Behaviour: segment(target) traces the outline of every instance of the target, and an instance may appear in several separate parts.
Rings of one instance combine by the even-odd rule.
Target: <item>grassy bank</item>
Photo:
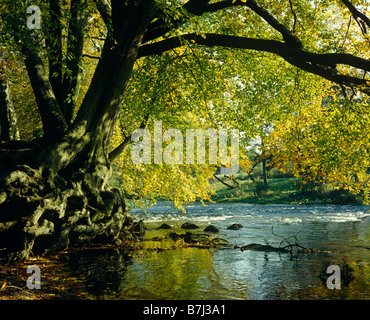
[[[327,185],[316,185],[311,183],[305,184],[301,184],[301,179],[293,177],[285,178],[270,178],[266,187],[262,181],[253,182],[250,180],[246,180],[244,176],[240,176],[235,177],[239,184],[233,183],[230,179],[222,178],[226,183],[234,186],[234,190],[229,188],[217,180],[212,181],[212,186],[217,193],[211,199],[216,202],[238,202],[256,204],[361,204],[361,198],[352,194],[344,190],[338,190],[331,188]]]

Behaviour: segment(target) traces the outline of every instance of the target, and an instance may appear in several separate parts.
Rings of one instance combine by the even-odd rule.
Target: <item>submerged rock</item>
[[[184,235],[178,234],[174,232],[170,232],[167,236],[168,237],[175,241],[180,239],[183,238]]]
[[[220,238],[213,238],[210,243],[214,246],[229,246],[230,244],[227,240]]]
[[[200,234],[188,232],[186,232],[186,234],[184,236],[184,241],[187,243],[201,243],[208,242],[212,239],[209,238],[212,237],[208,234]]]
[[[182,247],[186,247],[191,246],[189,247],[210,248],[218,248],[222,246],[228,246],[230,245],[228,241],[223,239],[217,238],[214,237],[214,236],[207,233],[200,233],[187,231],[185,234],[179,234],[174,232],[170,232],[167,236],[168,237],[175,241],[182,239],[184,240],[184,243],[180,246]]]
[[[340,272],[340,282],[343,287],[345,287],[349,286],[351,282],[355,279],[355,270],[352,268],[353,264],[352,265],[348,264],[346,260],[341,260],[336,266],[339,268]],[[319,277],[325,286],[326,284],[327,286],[327,281],[328,277],[335,271],[331,271],[330,273],[327,272],[329,267],[334,266],[331,264],[325,264],[321,270]]]
[[[241,228],[243,228],[243,226],[241,224],[235,223],[226,228],[229,230],[237,230]]]
[[[196,225],[192,223],[186,222],[180,226],[182,227],[180,228],[185,229],[197,229],[200,228]]]
[[[219,229],[212,225],[210,225],[206,227],[203,231],[207,232],[211,232],[215,233],[219,232]]]
[[[198,233],[186,232],[184,236],[184,242],[190,245],[194,245],[198,247],[209,248],[213,248],[211,247],[217,248],[221,246],[229,246],[229,242],[228,241],[211,235],[206,233]]]
[[[157,228],[157,230],[162,229],[169,229],[173,228],[169,225],[165,223],[162,224],[162,225]]]
[[[315,248],[305,248],[297,251],[299,252],[297,253],[302,253],[306,254],[311,253],[317,253],[317,249]]]

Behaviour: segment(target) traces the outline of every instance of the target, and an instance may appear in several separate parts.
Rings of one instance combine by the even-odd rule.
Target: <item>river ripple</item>
[[[282,239],[277,234],[286,238],[295,235],[303,247],[314,248],[320,251],[331,251],[312,254],[284,254],[273,252],[242,251],[231,248],[216,250],[190,248],[162,251],[141,250],[131,255],[115,251],[102,254],[99,256],[81,255],[70,260],[76,273],[87,276],[88,289],[104,298],[125,299],[364,299],[370,299],[370,276],[369,272],[370,252],[370,215],[368,206],[309,205],[305,206],[283,205],[213,204],[206,206],[196,204],[188,208],[185,215],[164,202],[144,211],[140,210],[133,210],[132,215],[135,220],[142,219],[148,228],[143,245],[145,249],[174,245],[173,240],[147,241],[156,236],[164,237],[170,230],[155,230],[162,223],[169,223],[176,232],[185,232],[179,228],[183,222],[188,221],[197,224],[202,229],[211,223],[220,230],[219,237],[239,246],[254,243],[269,244],[277,247]],[[339,290],[329,290],[319,276],[323,266],[337,264],[344,260],[356,269],[356,277],[348,286],[344,286]],[[231,223],[241,223],[244,227],[238,230],[226,230]]]

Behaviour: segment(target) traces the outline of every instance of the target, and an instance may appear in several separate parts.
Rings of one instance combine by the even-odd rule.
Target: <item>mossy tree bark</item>
[[[44,136],[41,140],[33,143],[13,142],[3,143],[0,153],[0,253],[14,260],[23,260],[31,254],[43,254],[63,249],[74,243],[96,240],[101,241],[114,241],[121,229],[129,220],[124,201],[119,191],[109,186],[108,181],[112,171],[109,159],[109,144],[116,113],[136,59],[143,35],[152,17],[154,7],[152,1],[142,1],[138,4],[123,7],[122,1],[111,1],[115,13],[112,17],[113,32],[109,34],[102,51],[102,55],[88,91],[73,123],[68,125],[74,103],[64,103],[62,110],[52,86],[59,80],[50,81],[41,59],[32,47],[24,46],[22,51],[26,57],[25,62],[43,122]],[[72,70],[77,79],[64,86],[67,90],[75,92],[79,84],[78,78],[81,71],[79,67],[81,56],[81,44],[71,46],[71,50],[80,52],[75,57]],[[75,26],[71,30],[81,36],[81,30]],[[71,39],[81,42],[83,37],[76,37],[71,34]],[[72,1],[76,12],[76,3],[81,4],[81,1]],[[55,0],[53,4],[54,12],[58,12]],[[58,85],[58,96],[62,94]]]
[[[9,84],[7,75],[6,70],[6,64],[4,58],[4,53],[0,45],[0,129],[1,127],[0,136],[0,141],[10,141],[19,139],[19,131],[17,125],[17,119],[14,108],[13,103],[11,96]]]

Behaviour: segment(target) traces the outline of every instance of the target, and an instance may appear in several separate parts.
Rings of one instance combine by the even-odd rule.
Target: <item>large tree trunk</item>
[[[0,254],[14,261],[20,261],[27,258],[31,254],[38,255],[52,253],[87,241],[110,242],[115,241],[119,234],[122,227],[130,221],[129,215],[125,208],[125,203],[119,191],[109,186],[108,181],[111,174],[111,167],[103,148],[104,131],[90,131],[81,137],[77,136],[73,137],[67,135],[57,142],[50,144],[43,142],[39,145],[30,143],[15,142],[6,144],[2,144],[0,152]]]
[[[124,225],[130,221],[123,198],[118,190],[109,186],[108,181],[112,171],[109,159],[109,142],[117,112],[132,71],[144,33],[153,16],[155,5],[152,1],[143,0],[140,4],[134,3],[130,6],[119,0],[112,0],[112,30],[108,36],[99,62],[87,93],[76,117],[72,124],[68,125],[69,119],[64,119],[65,112],[61,112],[59,104],[52,85],[45,75],[43,64],[33,49],[25,48],[26,65],[39,107],[44,127],[44,137],[37,144],[27,143],[9,144],[1,146],[0,155],[0,254],[6,256],[12,260],[23,260],[31,254],[39,254],[51,253],[87,241],[115,241]],[[76,63],[76,74],[80,72]],[[79,85],[75,82],[74,88]]]

